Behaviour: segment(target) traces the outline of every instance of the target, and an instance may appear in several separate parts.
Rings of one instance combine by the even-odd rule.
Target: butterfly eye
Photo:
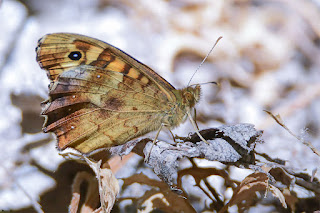
[[[78,51],[74,51],[72,52],[67,56],[72,60],[79,60],[82,56],[82,54]]]
[[[187,92],[186,94],[185,92],[185,96],[188,101],[192,101],[193,99],[193,97],[191,93]]]

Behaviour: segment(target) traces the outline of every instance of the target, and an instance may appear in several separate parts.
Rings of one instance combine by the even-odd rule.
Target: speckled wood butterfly
[[[42,113],[46,118],[43,129],[44,132],[53,132],[57,137],[59,150],[71,147],[83,153],[89,153],[100,148],[105,148],[126,143],[130,140],[156,130],[160,131],[163,125],[170,129],[179,125],[189,116],[191,123],[195,125],[190,113],[192,109],[199,100],[200,96],[200,85],[189,86],[183,89],[176,89],[164,79],[150,68],[122,51],[111,45],[96,39],[81,35],[64,33],[47,34],[39,40],[36,50],[38,64],[45,70],[51,82],[49,86],[49,98],[45,103]],[[204,140],[196,129],[199,136]]]

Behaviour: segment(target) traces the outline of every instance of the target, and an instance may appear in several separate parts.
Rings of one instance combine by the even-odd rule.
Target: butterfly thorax
[[[163,122],[171,127],[175,127],[185,120],[187,111],[190,111],[200,99],[200,94],[201,90],[200,85],[195,85],[197,86],[190,86],[183,89],[174,90],[173,93],[175,94],[177,101],[172,105],[171,109],[165,117],[164,116]]]

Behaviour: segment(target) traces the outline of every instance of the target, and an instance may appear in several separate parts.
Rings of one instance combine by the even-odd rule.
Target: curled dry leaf
[[[95,173],[98,181],[100,200],[102,212],[110,212],[113,206],[116,199],[116,197],[119,192],[119,185],[118,181],[112,172],[110,168],[107,168],[107,164],[103,164],[101,167],[101,161],[97,162],[95,162],[85,157],[85,160]],[[101,211],[98,208],[97,212]]]
[[[270,184],[268,184],[269,188],[269,189],[272,193],[274,197],[278,198],[284,208],[287,208],[287,206],[285,198],[281,191],[276,187]]]
[[[123,190],[133,184],[136,183],[143,185],[147,185],[153,188],[145,192],[142,197],[135,198],[131,198],[138,206],[142,206],[146,212],[150,212],[148,210],[156,209],[161,210],[164,212],[196,212],[188,200],[184,197],[176,193],[169,188],[167,184],[162,181],[151,179],[142,173],[139,174],[135,174],[127,178],[124,178]],[[124,199],[126,198],[121,198]]]
[[[233,195],[228,204],[223,207],[220,211],[221,213],[227,211],[229,207],[234,206],[232,205],[237,205],[239,210],[249,209],[248,208],[253,205],[254,199],[252,198],[256,197],[256,192],[266,191],[270,190],[272,192],[273,196],[277,197],[285,208],[287,207],[286,202],[285,204],[285,199],[281,191],[269,183],[269,179],[266,173],[253,173],[246,177],[235,190]]]
[[[93,175],[83,171],[84,172],[79,172],[74,179],[74,181],[72,187],[72,199],[69,208],[69,212],[72,213],[76,213],[80,204],[81,194],[81,187],[85,182],[87,186],[85,197],[81,200],[85,199],[85,200],[82,205],[80,211],[82,213],[88,213],[92,212],[98,207],[100,202],[99,197],[97,193],[98,189],[98,184],[96,179]]]
[[[263,133],[254,129],[253,125],[249,124],[238,124],[236,125],[224,125],[220,127],[200,131],[201,135],[210,143],[209,145],[200,139],[197,134],[192,135],[188,138],[183,138],[184,143],[173,145],[161,141],[156,143],[153,147],[151,142],[146,144],[144,151],[145,155],[150,152],[150,148],[152,147],[150,158],[146,161],[153,169],[156,174],[163,180],[171,186],[173,186],[176,182],[178,166],[179,166],[179,160],[185,157],[192,158],[204,158],[211,161],[217,161],[225,163],[232,163],[238,165],[244,164],[245,165],[250,163],[254,164],[255,159],[254,154],[254,148],[256,143],[261,141],[260,137]]]

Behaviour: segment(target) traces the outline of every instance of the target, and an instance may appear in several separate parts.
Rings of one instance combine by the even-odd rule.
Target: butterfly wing
[[[126,75],[140,80],[146,83],[151,81],[158,86],[161,91],[165,94],[170,101],[175,101],[175,96],[169,91],[175,89],[173,86],[150,68],[117,48],[100,40],[77,34],[59,33],[45,35],[39,41],[36,49],[37,55],[37,60],[41,68],[45,69],[50,80],[54,82],[61,73],[71,68],[81,65],[89,65],[117,72],[120,72]],[[77,56],[81,56],[77,61]]]
[[[37,59],[41,67],[46,70],[52,82],[50,87],[49,98],[42,113],[46,117],[44,132],[54,132],[58,140],[58,148],[62,150],[68,147],[72,147],[83,153],[88,153],[99,148],[122,144],[134,138],[159,128],[166,113],[172,106],[172,101],[175,97],[171,91],[173,87],[149,68],[117,49],[103,42],[79,35],[67,34],[50,34],[41,39],[37,48]],[[72,59],[79,58],[77,61]]]

